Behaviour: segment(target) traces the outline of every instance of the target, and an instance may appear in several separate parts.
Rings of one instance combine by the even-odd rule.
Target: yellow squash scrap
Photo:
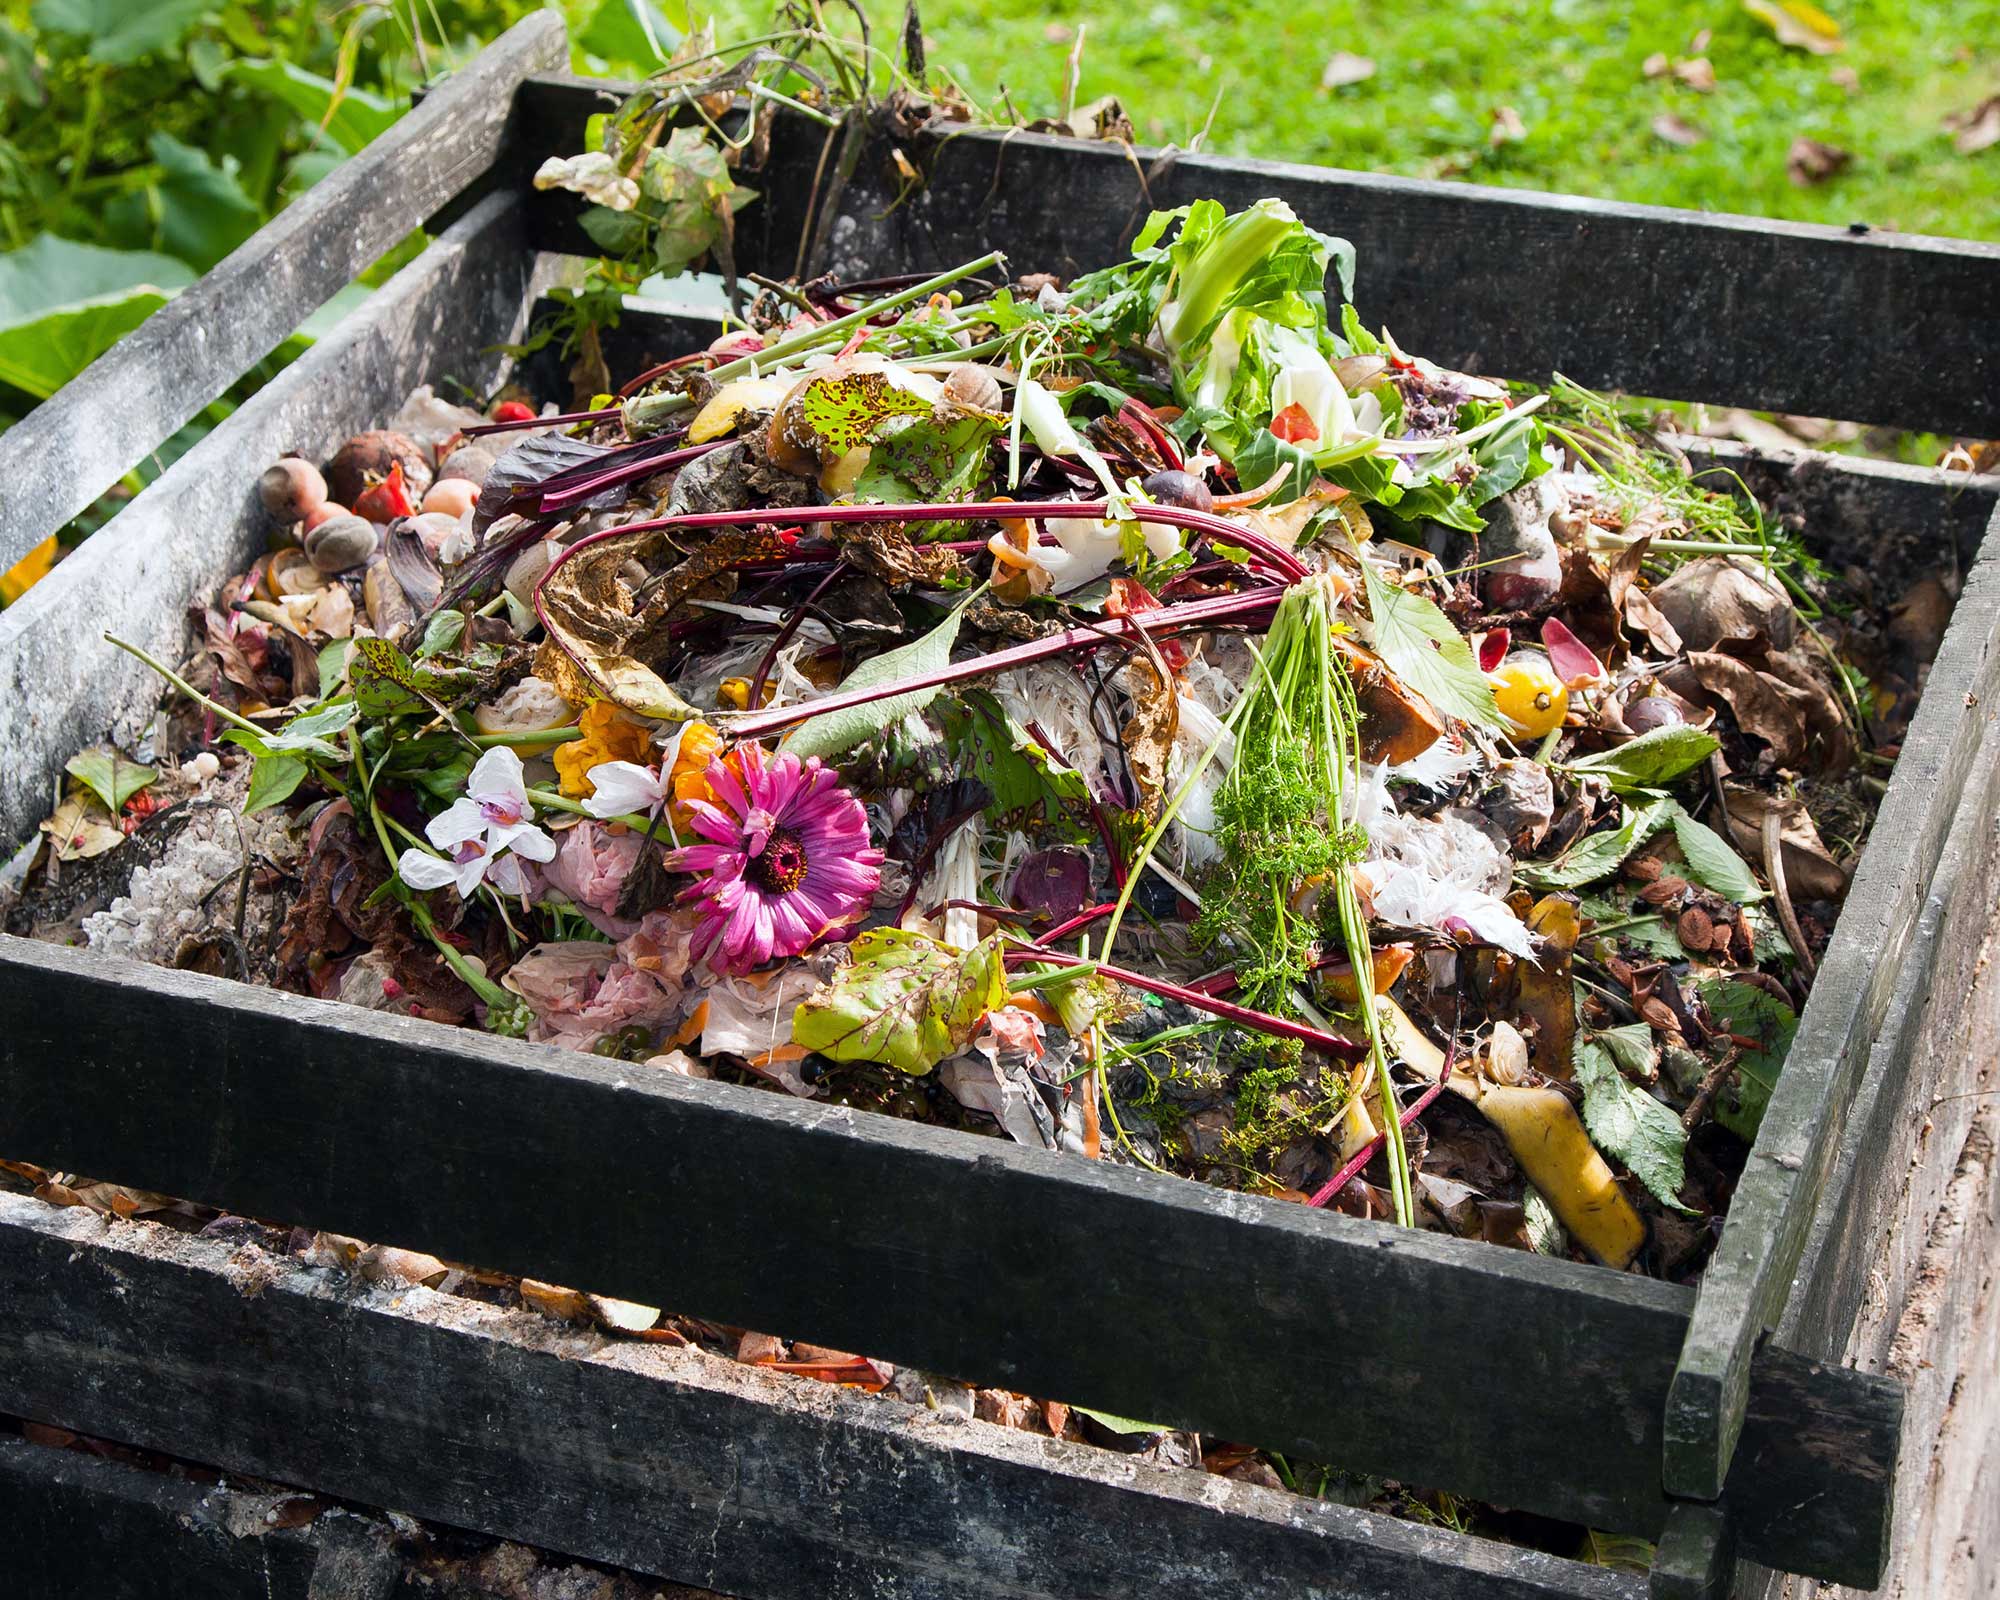
[[[1593,1146],[1571,1102],[1557,1089],[1499,1085],[1455,1069],[1446,1086],[1476,1107],[1500,1133],[1528,1181],[1543,1195],[1565,1228],[1599,1262],[1620,1271],[1629,1265],[1645,1242],[1646,1226],[1619,1186],[1608,1164]],[[1385,1044],[1418,1072],[1434,1079],[1444,1066],[1443,1054],[1393,1001],[1383,1001]]]

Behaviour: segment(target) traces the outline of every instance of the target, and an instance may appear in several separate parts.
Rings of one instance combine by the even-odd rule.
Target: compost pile
[[[1304,1203],[1684,1279],[1698,1272],[1766,1103],[1923,671],[1923,636],[1856,598],[1754,509],[1573,384],[1535,392],[1437,368],[1325,298],[1329,273],[1347,294],[1353,253],[1269,200],[1231,216],[1211,201],[1152,217],[1127,263],[1071,281],[1007,275],[997,255],[923,282],[806,283],[764,292],[744,326],[567,416],[515,395],[475,412],[423,392],[323,465],[288,458],[263,473],[273,551],[196,608],[196,647],[147,756],[84,753],[23,901],[57,934],[96,861],[141,852],[126,895],[80,924],[93,945],[315,995],[1162,1170]]]

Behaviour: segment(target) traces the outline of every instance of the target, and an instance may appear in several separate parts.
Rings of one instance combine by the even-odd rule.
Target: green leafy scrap
[[[1682,725],[1657,728],[1616,747],[1574,759],[1566,764],[1568,770],[1604,777],[1616,792],[1656,788],[1676,779],[1708,759],[1720,746],[1720,741],[1706,731]]]
[[[910,713],[925,709],[939,694],[937,686],[910,691],[809,719],[792,730],[781,747],[803,758],[815,756],[826,760],[841,754]],[[962,603],[927,633],[912,642],[868,659],[843,680],[836,693],[888,684],[936,672],[948,666],[964,612]]]
[[[871,449],[869,462],[852,488],[854,499],[887,503],[960,501],[972,498],[989,475],[991,445],[1005,423],[1004,417],[976,411],[962,413],[942,421],[932,417],[919,417],[878,439]]]
[[[1609,876],[1640,846],[1669,824],[1678,806],[1670,799],[1654,799],[1635,808],[1627,806],[1620,827],[1583,836],[1553,862],[1524,862],[1517,868],[1517,876],[1532,887],[1547,889],[1576,888]]]
[[[1580,1036],[1573,1054],[1575,1080],[1583,1091],[1582,1119],[1594,1145],[1626,1166],[1665,1207],[1687,1211],[1677,1197],[1685,1180],[1684,1157],[1686,1134],[1673,1110],[1628,1080],[1619,1064],[1642,1048],[1650,1058],[1652,1043],[1621,1040],[1614,1045],[1601,1034]]]
[[[1798,1026],[1798,1017],[1791,1007],[1759,986],[1734,980],[1717,980],[1696,987],[1713,1024],[1730,1033],[1758,1041],[1754,1047],[1745,1049],[1729,1079],[1715,1097],[1714,1120],[1749,1143],[1754,1141]]]
[[[806,387],[800,399],[800,422],[813,439],[823,459],[834,459],[874,442],[893,418],[930,415],[933,403],[924,396],[896,382],[883,370],[865,370],[817,381]]]
[[[65,771],[87,787],[114,815],[121,811],[127,800],[156,781],[157,770],[124,757],[114,750],[99,748],[81,752],[66,763]]]
[[[1448,716],[1496,730],[1503,726],[1489,682],[1479,668],[1468,643],[1434,603],[1419,594],[1386,583],[1364,562],[1362,566],[1375,649],[1397,678]]]
[[[993,797],[984,815],[1000,829],[1031,831],[1073,843],[1093,838],[1088,787],[1078,770],[1061,764],[1010,715],[989,691],[972,688],[942,702],[935,714],[964,774],[983,784]]]
[[[1737,850],[1723,837],[1697,820],[1677,805],[1671,818],[1676,839],[1690,876],[1709,889],[1739,903],[1750,903],[1764,898],[1766,894]]]
[[[1005,1003],[1007,984],[997,935],[965,952],[921,934],[893,928],[864,931],[852,944],[853,963],[799,1005],[794,1015],[793,1042],[839,1061],[871,1061],[919,1076],[968,1045],[987,1014]]]

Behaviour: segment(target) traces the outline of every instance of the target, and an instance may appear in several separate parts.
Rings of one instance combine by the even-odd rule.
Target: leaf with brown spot
[[[1166,802],[1169,785],[1169,760],[1178,727],[1178,698],[1170,677],[1163,683],[1156,665],[1148,658],[1134,660],[1128,676],[1133,708],[1120,734],[1128,766],[1140,794],[1140,806],[1150,822],[1158,819]]]
[[[1790,180],[1796,187],[1811,187],[1830,180],[1844,170],[1854,159],[1851,151],[1805,136],[1795,138],[1787,153],[1786,170]]]

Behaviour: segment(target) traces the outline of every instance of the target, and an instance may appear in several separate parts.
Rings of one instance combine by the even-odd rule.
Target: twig
[[[1808,983],[1812,981],[1816,972],[1816,964],[1808,948],[1788,890],[1783,867],[1779,812],[1774,808],[1766,811],[1762,821],[1761,840],[1765,871],[1772,890],[1780,920]]]
[[[1732,1044],[1720,1061],[1711,1066],[1703,1078],[1681,1119],[1684,1130],[1691,1134],[1707,1113],[1717,1093],[1741,1060],[1743,1048]]]

